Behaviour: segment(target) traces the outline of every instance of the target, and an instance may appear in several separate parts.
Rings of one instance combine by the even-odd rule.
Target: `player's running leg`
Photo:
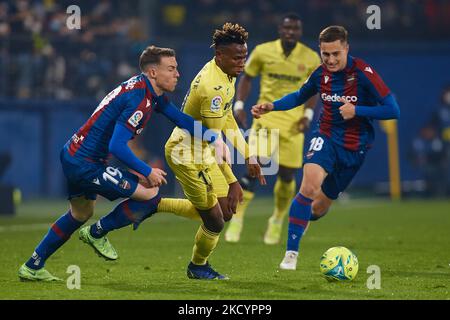
[[[73,232],[74,232],[90,218],[93,214],[95,200],[88,200],[83,196],[81,197],[70,199],[70,207],[69,211],[58,219],[51,227],[46,235],[37,247],[28,261],[20,267],[18,275],[21,280],[38,281],[56,281],[62,280],[50,274],[44,267],[46,260],[68,240]]]
[[[280,166],[277,180],[274,187],[274,201],[275,205],[273,214],[269,219],[267,229],[264,236],[264,243],[269,245],[278,244],[281,237],[282,226],[285,217],[289,210],[289,206],[295,194],[296,187],[295,174],[296,169]]]
[[[139,184],[136,189],[131,198],[124,200],[115,207],[113,211],[103,217],[95,223],[80,229],[79,238],[93,248],[97,254],[108,260],[116,260],[118,256],[117,252],[106,237],[108,232],[133,224],[133,229],[136,230],[140,223],[155,213],[161,198],[160,197],[158,188],[148,189]]]
[[[312,214],[310,220],[311,221],[315,221],[321,218],[327,214],[329,209],[332,204],[333,200],[329,198],[324,194],[322,190],[321,190],[318,195],[314,200],[312,204]]]
[[[309,221],[312,213],[311,204],[320,191],[321,185],[327,174],[321,166],[313,163],[306,163],[303,168],[303,178],[299,193],[298,192],[291,204],[289,212],[289,223],[288,232],[287,247],[284,259],[280,264],[280,268],[286,270],[295,270],[296,268],[300,240]]]
[[[203,222],[196,233],[191,262],[189,264],[187,270],[187,276],[192,279],[213,280],[225,280],[229,278],[215,271],[208,262],[208,259],[217,245],[221,231],[222,231],[225,222],[223,216],[219,203],[217,201],[213,208],[205,210],[197,210],[202,218]]]
[[[186,199],[172,198],[162,198],[158,205],[157,212],[165,212],[172,213],[178,216],[187,218],[193,220],[202,221],[201,217],[197,210],[194,206],[190,201]]]
[[[227,197],[229,186],[218,165],[215,163],[208,165],[188,163],[181,161],[174,161],[172,149],[172,143],[166,144],[165,154],[167,162],[180,183],[187,198],[197,210],[202,219],[202,223],[198,229],[195,237],[191,260],[187,268],[187,277],[194,279],[204,279],[208,280],[219,279],[227,279],[227,277],[220,274],[211,267],[208,261],[219,240],[220,233],[223,229],[225,221],[220,205],[218,201],[218,197]]]

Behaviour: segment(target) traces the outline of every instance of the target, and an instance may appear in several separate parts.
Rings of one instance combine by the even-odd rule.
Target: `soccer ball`
[[[353,280],[356,276],[358,271],[358,260],[355,254],[345,247],[340,246],[338,247],[333,247],[327,250],[322,256],[320,262],[320,270],[327,280],[332,281],[338,280],[339,281],[349,281]]]

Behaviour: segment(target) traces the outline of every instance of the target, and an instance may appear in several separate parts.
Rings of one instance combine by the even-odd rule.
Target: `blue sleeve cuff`
[[[299,90],[286,95],[280,99],[273,102],[274,107],[273,111],[283,111],[292,109],[303,104],[310,98],[316,94],[316,90],[314,88],[311,83],[307,82]]]
[[[297,102],[297,92],[293,92],[273,102],[274,107],[273,111],[282,111],[289,110],[299,105]]]

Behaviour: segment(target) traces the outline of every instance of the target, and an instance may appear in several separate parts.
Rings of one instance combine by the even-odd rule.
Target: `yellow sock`
[[[278,178],[274,187],[274,198],[275,206],[273,214],[271,218],[277,222],[282,223],[284,218],[289,210],[292,199],[294,197],[296,189],[296,181],[292,180],[291,182],[287,183]]]
[[[201,217],[196,209],[190,201],[186,199],[162,198],[158,206],[157,212],[167,212],[193,220],[202,221]]]
[[[243,190],[243,201],[241,205],[239,202],[236,211],[237,212],[233,215],[233,219],[243,219],[247,208],[250,203],[254,197],[254,192],[246,191],[248,190]]]
[[[197,265],[204,265],[213,251],[216,246],[219,239],[220,233],[217,233],[210,231],[202,224],[199,228],[195,237],[195,243],[193,249],[192,262]]]

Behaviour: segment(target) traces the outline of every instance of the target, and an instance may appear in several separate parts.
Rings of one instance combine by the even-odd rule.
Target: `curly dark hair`
[[[240,44],[245,44],[248,38],[248,33],[243,27],[238,24],[235,24],[228,22],[223,25],[221,30],[216,29],[213,36],[213,42],[211,47],[217,48],[218,46],[227,45],[235,43]]]

